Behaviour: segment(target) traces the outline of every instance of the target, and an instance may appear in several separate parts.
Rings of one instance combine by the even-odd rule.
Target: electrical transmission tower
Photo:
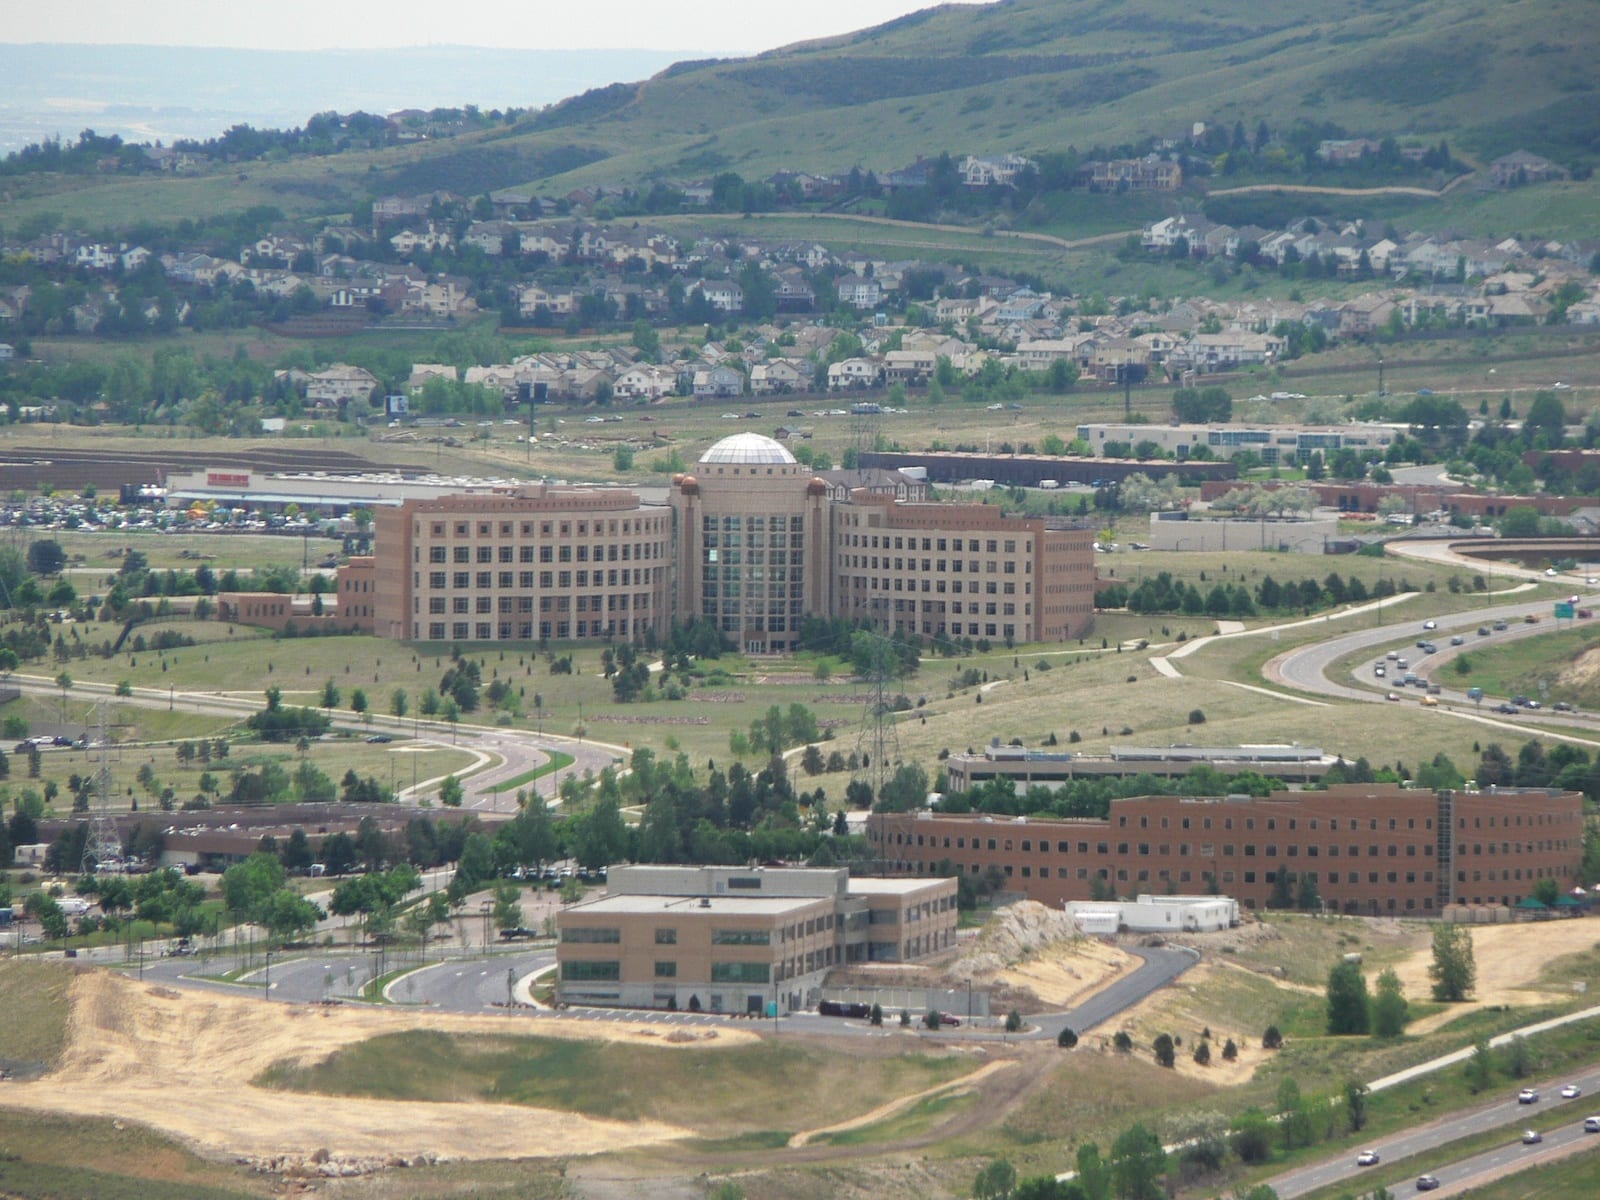
[[[110,752],[106,713],[109,700],[102,699],[95,704],[92,713],[95,731],[92,752],[95,768],[93,783],[96,807],[91,818],[89,834],[85,842],[81,866],[83,872],[120,870],[124,867],[121,838],[110,812],[111,779]]]
[[[893,776],[901,761],[891,687],[896,661],[895,647],[891,640],[877,634],[866,634],[873,640],[870,667],[866,674],[869,691],[863,710],[856,748],[862,771],[872,788],[875,800],[881,797],[884,786]]]

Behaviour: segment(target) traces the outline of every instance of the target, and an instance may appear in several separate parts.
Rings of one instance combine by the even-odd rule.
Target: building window
[[[620,981],[620,964],[617,960],[605,961],[586,961],[579,960],[562,962],[561,971],[563,981]]]
[[[737,930],[713,929],[712,945],[770,945],[770,930]]]
[[[677,945],[677,929],[673,927],[657,927],[655,931],[655,945]]]
[[[654,965],[654,973],[656,978],[675,978],[677,973],[676,970],[677,965],[675,961],[657,961]]]
[[[563,929],[561,939],[564,944],[618,944],[621,940],[619,927],[590,927],[578,926]]]
[[[771,966],[767,963],[713,963],[711,969],[711,982],[718,983],[764,984],[770,982]]]

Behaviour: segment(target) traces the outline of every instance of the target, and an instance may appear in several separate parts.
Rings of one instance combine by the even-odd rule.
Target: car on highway
[[[1530,1087],[1521,1089],[1518,1094],[1518,1103],[1524,1105],[1530,1105],[1539,1102],[1539,1092],[1535,1089]]]
[[[1438,707],[1439,701],[1434,695],[1425,695],[1421,701],[1422,706],[1427,707]]]
[[[1451,636],[1450,640],[1450,645],[1455,646],[1459,646],[1464,645],[1466,640],[1464,636],[1459,634]]]
[[[1600,1133],[1600,1116],[1592,1116],[1585,1119],[1584,1124],[1584,1131],[1592,1133]]]
[[[1491,631],[1488,626],[1480,626],[1477,630],[1477,636],[1482,637],[1490,636]]]
[[[1578,1098],[1582,1093],[1581,1088],[1577,1085],[1573,1084],[1569,1084],[1561,1087],[1560,1094],[1563,1099],[1569,1099]]]
[[[1559,574],[1558,570],[1554,567],[1550,567],[1545,570],[1544,574],[1548,577],[1557,577]]]
[[[1380,1161],[1380,1156],[1378,1152],[1371,1150],[1364,1150],[1358,1154],[1356,1161],[1357,1165],[1361,1167],[1366,1167],[1378,1165]]]
[[[1400,695],[1393,691],[1391,691],[1386,694],[1386,700],[1390,701],[1397,702],[1401,699]]]
[[[1437,649],[1436,645],[1430,642],[1424,642],[1421,646],[1424,655],[1431,655],[1436,653]]]
[[[1521,1139],[1523,1144],[1530,1145],[1542,1143],[1543,1139],[1541,1131],[1530,1129],[1524,1131]]]
[[[365,740],[369,744],[385,744],[389,743],[393,740],[391,735],[379,733],[368,736]]]
[[[1426,631],[1432,631],[1437,629],[1437,622],[1434,620],[1425,620],[1422,627]]]
[[[1552,706],[1553,711],[1568,713],[1574,713],[1578,710],[1570,702],[1562,701],[1557,701]]]
[[[1514,705],[1503,702],[1495,706],[1494,712],[1506,715],[1513,715],[1517,714],[1519,710]]]
[[[1499,620],[1493,623],[1492,628],[1495,632],[1502,632],[1508,629],[1507,621]]]
[[[1431,1174],[1423,1174],[1418,1177],[1416,1181],[1416,1190],[1421,1191],[1428,1191],[1435,1190],[1440,1187],[1440,1182],[1437,1177]]]

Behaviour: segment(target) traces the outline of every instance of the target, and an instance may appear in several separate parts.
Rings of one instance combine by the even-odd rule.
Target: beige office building
[[[947,948],[954,943],[957,915],[955,879],[854,879],[843,869],[644,865],[612,868],[605,896],[564,909],[558,914],[558,998],[570,1004],[742,1013],[787,1012],[814,1006],[828,971],[840,965],[870,962],[907,962]]]
[[[843,501],[774,439],[748,432],[723,438],[702,455],[693,472],[675,477],[666,505],[647,504],[632,489],[538,484],[407,500],[376,510],[374,558],[354,560],[339,572],[340,619],[390,638],[427,642],[641,640],[697,618],[711,621],[746,654],[792,652],[807,615],[870,621],[885,633],[1057,642],[1086,633],[1093,617],[1093,532],[1052,520],[1006,515],[997,506],[907,502],[859,488]]]
[[[559,487],[542,484],[478,494],[411,500],[375,513],[374,631],[382,636],[422,641],[519,641],[600,638],[637,639],[651,631],[664,635],[671,621],[668,599],[672,517],[666,507],[646,505],[627,489]]]
[[[803,617],[828,614],[829,516],[828,487],[775,440],[756,433],[740,433],[718,441],[701,458],[694,473],[675,478],[670,499],[677,523],[675,608],[679,621],[707,618],[746,653],[778,653],[795,649]]]
[[[999,507],[977,504],[897,503],[890,497],[857,491],[849,502],[835,507],[835,616],[870,620],[885,630],[930,637],[951,636],[1027,642],[1064,640],[1085,633],[1093,621],[1094,531],[1084,528],[1054,526],[1045,519],[1006,515]]]

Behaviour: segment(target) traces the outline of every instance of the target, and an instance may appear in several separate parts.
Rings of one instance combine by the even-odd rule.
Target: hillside
[[[1600,105],[1592,65],[1600,32],[1594,0],[1518,0],[1497,4],[1441,0],[1285,0],[1267,10],[1247,0],[1213,0],[1198,6],[1155,0],[1133,6],[1104,0],[1002,0],[994,5],[938,7],[846,37],[783,48],[748,59],[678,64],[641,83],[619,84],[574,97],[510,128],[384,151],[249,165],[247,170],[199,179],[21,180],[0,206],[0,221],[49,211],[93,225],[180,212],[205,215],[266,203],[295,215],[346,210],[375,195],[440,187],[473,192],[530,183],[549,191],[664,176],[681,180],[730,170],[755,179],[781,168],[822,172],[898,167],[921,155],[1081,150],[1186,134],[1194,121],[1285,131],[1298,120],[1337,125],[1354,134],[1441,140],[1481,161],[1521,146],[1578,167],[1600,160]]]

